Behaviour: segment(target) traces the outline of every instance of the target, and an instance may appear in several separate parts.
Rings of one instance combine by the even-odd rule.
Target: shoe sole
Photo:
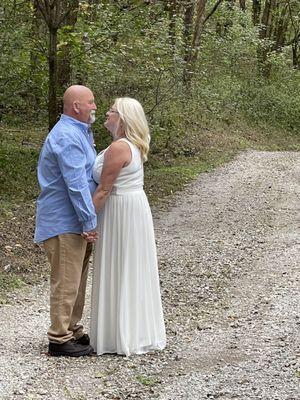
[[[49,355],[54,357],[58,357],[62,356],[67,357],[77,357],[88,356],[92,354],[93,352],[93,350],[88,351],[90,352],[83,352],[73,353],[55,352],[48,352]]]
[[[48,351],[48,354],[51,356],[57,357],[61,356],[68,357],[75,357],[88,356],[92,354],[93,353],[93,349],[90,345],[88,350],[80,350],[82,351],[72,352],[68,353],[63,351]]]

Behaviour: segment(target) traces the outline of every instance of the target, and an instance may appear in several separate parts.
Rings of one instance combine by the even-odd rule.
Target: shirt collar
[[[90,124],[82,122],[76,119],[65,114],[62,114],[60,118],[63,121],[71,123],[71,124],[76,126],[80,129],[86,134],[89,133],[90,128]]]

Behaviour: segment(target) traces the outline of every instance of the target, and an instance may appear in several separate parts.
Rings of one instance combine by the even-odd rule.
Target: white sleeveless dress
[[[91,343],[98,355],[106,353],[115,353],[127,355],[144,353],[153,350],[162,350],[166,344],[166,338],[159,284],[156,250],[152,217],[148,201],[143,189],[143,165],[138,148],[126,139],[119,139],[125,141],[130,146],[132,157],[130,164],[122,169],[114,184],[112,192],[98,216],[98,228],[100,236],[95,246],[91,313],[91,327],[90,331]],[[97,156],[94,167],[93,176],[98,184],[101,175],[106,149]]]

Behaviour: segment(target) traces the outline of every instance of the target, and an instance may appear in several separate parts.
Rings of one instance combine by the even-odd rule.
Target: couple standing
[[[38,166],[38,177],[41,190],[37,203],[35,242],[43,244],[51,266],[50,291],[50,315],[51,323],[48,333],[50,354],[54,356],[79,356],[90,355],[94,350],[97,354],[114,353],[127,355],[144,353],[150,350],[163,349],[166,342],[165,329],[160,294],[155,242],[151,212],[143,187],[143,162],[147,160],[150,139],[148,125],[142,106],[136,100],[129,98],[118,98],[108,112],[105,126],[112,135],[113,143],[96,157],[90,125],[94,122],[96,106],[93,94],[86,86],[74,85],[65,91],[63,115],[48,135],[41,151]],[[93,243],[95,243],[90,337],[85,333],[80,322],[84,306],[89,259],[92,252]]]

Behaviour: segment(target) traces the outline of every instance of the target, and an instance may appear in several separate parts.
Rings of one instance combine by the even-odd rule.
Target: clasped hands
[[[87,242],[92,243],[96,242],[96,241],[99,237],[99,235],[97,231],[94,230],[92,231],[83,232],[81,235]]]

